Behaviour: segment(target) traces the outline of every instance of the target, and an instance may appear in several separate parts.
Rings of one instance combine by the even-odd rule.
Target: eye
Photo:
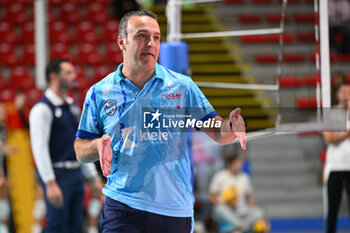
[[[147,37],[143,34],[140,34],[139,33],[138,38],[144,38]]]

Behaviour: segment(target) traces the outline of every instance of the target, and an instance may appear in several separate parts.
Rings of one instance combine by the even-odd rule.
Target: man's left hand
[[[241,146],[244,151],[246,148],[246,135],[245,131],[246,129],[245,124],[243,118],[240,114],[241,110],[240,108],[237,108],[231,112],[229,116],[229,119],[232,125],[232,130],[236,136],[237,136],[240,141]]]

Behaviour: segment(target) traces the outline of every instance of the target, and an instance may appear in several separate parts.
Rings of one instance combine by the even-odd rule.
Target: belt
[[[55,168],[64,169],[77,169],[81,166],[80,165],[78,161],[59,161],[61,162],[57,162],[53,163],[53,167]]]

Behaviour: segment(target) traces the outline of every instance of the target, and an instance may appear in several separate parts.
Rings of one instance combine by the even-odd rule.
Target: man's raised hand
[[[232,126],[232,130],[238,138],[240,141],[241,146],[244,151],[246,148],[246,135],[245,131],[246,129],[244,121],[242,116],[240,116],[241,109],[240,108],[236,108],[230,113],[229,118],[230,121]]]

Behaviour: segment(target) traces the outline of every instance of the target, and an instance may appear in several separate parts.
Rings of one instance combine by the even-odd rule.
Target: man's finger
[[[239,108],[237,108],[233,110],[230,114],[230,118],[231,122],[234,123],[232,121],[235,120],[237,120],[239,115],[241,111],[241,109]]]
[[[242,149],[245,150],[246,148],[246,134],[243,132],[239,134],[239,138]]]

